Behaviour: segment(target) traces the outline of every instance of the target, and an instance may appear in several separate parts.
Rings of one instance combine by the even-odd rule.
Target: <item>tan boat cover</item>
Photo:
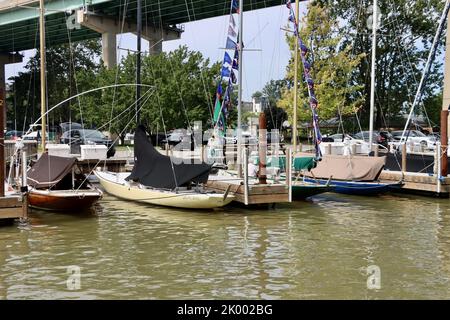
[[[323,179],[329,179],[331,176],[333,180],[358,181],[363,181],[367,182],[377,180],[384,167],[386,161],[386,157],[351,156],[335,155],[325,155],[321,161],[317,163],[317,167],[308,172],[303,173],[307,176]]]

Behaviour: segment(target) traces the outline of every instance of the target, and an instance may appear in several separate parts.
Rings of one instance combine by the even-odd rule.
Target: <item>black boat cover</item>
[[[138,182],[149,187],[174,190],[175,188],[187,185],[191,182],[196,183],[206,183],[208,179],[211,168],[211,166],[205,163],[186,163],[186,160],[177,159],[162,155],[157,151],[147,137],[146,131],[144,126],[140,125],[135,131],[134,142],[134,149],[135,161],[133,169],[130,175],[125,179]]]
[[[37,188],[51,188],[62,180],[72,169],[76,163],[76,158],[69,158],[63,157],[51,156],[46,153],[44,153],[39,159],[31,168],[27,173],[27,177],[28,185]]]

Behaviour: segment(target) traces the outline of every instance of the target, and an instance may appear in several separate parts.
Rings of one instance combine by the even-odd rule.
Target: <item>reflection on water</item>
[[[450,232],[449,201],[424,198],[388,196],[367,198],[325,194],[312,201],[281,205],[269,210],[250,210],[239,208],[227,208],[213,211],[195,212],[147,206],[123,201],[107,196],[100,203],[94,212],[80,215],[67,215],[33,212],[31,228],[5,227],[0,229],[0,299],[58,298],[63,299],[233,299],[315,299],[450,298]],[[381,290],[367,289],[366,267],[377,264],[381,270]],[[81,267],[81,290],[67,290],[67,267],[73,265]]]

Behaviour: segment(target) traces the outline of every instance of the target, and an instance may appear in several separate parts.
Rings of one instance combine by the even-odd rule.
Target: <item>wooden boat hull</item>
[[[42,210],[71,212],[76,211],[81,211],[91,208],[102,196],[102,191],[94,189],[86,190],[81,190],[77,192],[73,190],[45,190],[31,189],[28,195],[29,206]]]
[[[324,193],[328,192],[333,191],[334,187],[334,186],[318,184],[316,183],[306,183],[302,181],[303,182],[293,183],[292,188],[292,199],[295,200],[303,200],[310,197]]]
[[[358,182],[346,181],[332,180],[330,181],[322,179],[304,179],[308,182],[319,183],[325,185],[328,183],[332,185],[333,189],[332,191],[337,193],[351,195],[369,196],[378,195],[388,192],[393,188],[402,184],[398,183],[389,184],[385,183],[369,182]]]
[[[212,193],[177,193],[169,191],[163,191],[154,189],[144,188],[137,186],[132,186],[122,180],[122,178],[114,181],[115,174],[97,171],[95,174],[106,192],[116,197],[128,200],[155,205],[179,208],[188,209],[211,209],[225,206],[235,199],[231,194],[226,197],[222,194]]]

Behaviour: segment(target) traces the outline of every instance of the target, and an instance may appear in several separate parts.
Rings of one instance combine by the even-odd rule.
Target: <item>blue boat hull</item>
[[[359,182],[345,181],[331,180],[331,181],[320,179],[310,179],[306,178],[305,181],[319,183],[324,185],[329,184],[333,186],[333,192],[344,194],[353,195],[359,195],[366,196],[377,195],[385,193],[389,191],[392,187],[396,187],[400,185],[399,183],[392,184],[380,183],[372,182],[374,183],[366,182]]]

